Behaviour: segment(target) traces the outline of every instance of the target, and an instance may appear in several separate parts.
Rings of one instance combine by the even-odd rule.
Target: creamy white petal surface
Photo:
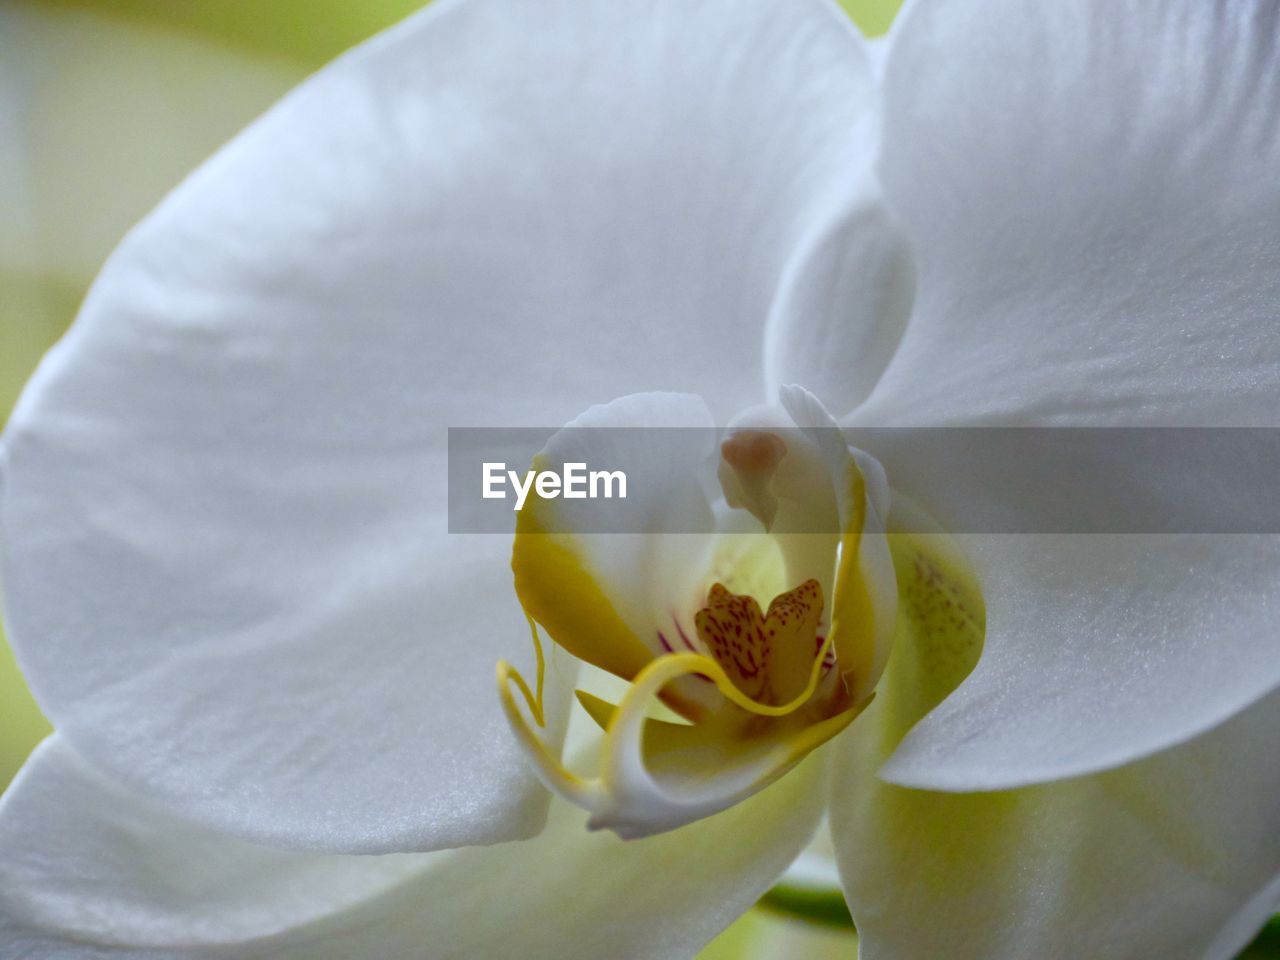
[[[920,0],[897,23],[886,64],[882,180],[918,256],[919,284],[916,307],[900,349],[867,404],[865,415],[918,423],[1280,424],[1280,337],[1275,322],[1280,283],[1280,184],[1274,174],[1280,155],[1280,12],[1266,0],[1218,4],[1076,0],[1046,5],[1027,0]]]
[[[323,957],[399,960],[430,943],[433,956],[446,960],[508,956],[538,960],[599,960],[662,960],[690,956],[759,899],[806,844],[818,823],[828,793],[825,755],[817,754],[767,790],[718,815],[671,832],[641,840],[622,841],[606,831],[587,832],[585,813],[556,801],[547,830],[533,841],[454,853],[456,862],[367,906],[271,944],[274,955],[289,960]]]
[[[1280,652],[1275,611],[1280,608],[1280,537],[1269,535],[972,535],[959,538],[980,572],[988,614],[985,655],[970,678],[909,734],[880,774],[903,785],[946,790],[1000,789],[1107,769],[1188,738],[1232,716],[1266,686]]]
[[[662,2],[639,9],[577,0],[444,2],[325,69],[197,172],[126,240],[95,285],[75,329],[38,371],[5,436],[0,514],[8,625],[27,677],[55,725],[90,761],[189,817],[251,838],[335,851],[421,850],[508,838],[537,830],[544,800],[507,734],[492,692],[493,662],[525,644],[506,561],[509,542],[445,536],[445,425],[558,425],[589,404],[640,388],[698,388],[731,410],[762,396],[760,343],[775,291],[799,245],[843,199],[868,162],[870,72],[852,26],[825,3]]]
[[[765,362],[771,397],[781,387],[798,382],[819,396],[827,407],[841,415],[851,411],[867,398],[899,346],[911,313],[915,288],[914,262],[909,242],[873,184],[864,182],[852,200],[833,209],[831,218],[818,233],[808,238],[784,280],[772,314],[765,344]]]
[[[8,951],[23,943],[22,927],[30,937],[81,939],[102,947],[158,948],[232,943],[285,930],[370,897],[438,861],[442,854],[400,854],[376,857],[304,853],[267,848],[198,827],[178,819],[91,770],[57,734],[39,747],[0,804],[0,937]]]
[[[954,794],[909,789],[883,782],[875,772],[906,730],[962,677],[977,652],[940,618],[925,616],[901,633],[877,700],[840,743],[830,819],[846,894],[859,930],[863,960],[1018,960],[1022,958],[1118,960],[1153,957],[1175,960],[1230,960],[1280,905],[1275,878],[1280,869],[1280,743],[1280,694],[1273,694],[1195,740],[1113,771],[1005,792]],[[907,611],[917,593],[906,587]]]
[[[178,820],[88,771],[62,740],[53,739],[39,750],[0,813],[0,935],[9,949],[71,960],[277,957],[400,960],[411,957],[644,958],[690,956],[763,893],[809,839],[827,794],[824,757],[816,757],[766,792],[724,814],[650,840],[629,842],[584,829],[584,814],[557,801],[546,833],[534,840],[448,852],[371,857],[288,852],[263,848]]]
[[[886,64],[884,187],[914,244],[919,280],[915,308],[899,349],[853,425],[1277,425],[1280,420],[1280,55],[1276,7],[1267,3],[1200,4],[922,0],[903,15]],[[1194,737],[1265,695],[1280,682],[1280,644],[1273,611],[1280,603],[1280,547],[1267,537],[1207,542],[988,541],[979,552],[990,607],[985,661],[971,680],[915,731],[886,772],[898,782],[948,789],[1000,788],[1099,770]],[[901,490],[944,495],[959,512],[938,520],[962,530],[964,497],[991,495],[962,485],[970,473],[1004,482],[1004,465],[964,463],[926,478],[895,468],[895,458],[868,444]],[[1203,510],[1225,491],[1205,486],[1189,493]],[[1152,469],[1126,478],[1133,484],[1164,485],[1168,479]],[[1100,477],[1112,490],[1128,463],[1117,462],[1116,475]],[[1087,475],[1068,496],[1089,499]]]

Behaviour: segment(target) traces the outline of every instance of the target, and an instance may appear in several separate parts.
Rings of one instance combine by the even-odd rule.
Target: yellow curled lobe
[[[717,584],[710,593],[703,621],[725,626],[725,609],[754,610],[762,638],[797,637],[813,651],[803,687],[784,703],[767,702],[747,694],[718,658],[696,651],[656,656],[641,670],[616,707],[580,691],[578,698],[590,715],[606,729],[599,777],[586,779],[569,771],[530,724],[513,693],[518,689],[536,726],[545,727],[544,687],[545,657],[535,620],[529,618],[537,665],[536,694],[515,667],[504,661],[497,666],[499,693],[509,723],[529,756],[536,774],[548,789],[592,813],[591,827],[609,827],[626,838],[648,835],[724,809],[778,779],[816,747],[846,727],[871,699],[821,719],[789,724],[781,723],[811,701],[822,679],[832,641],[830,634],[814,649],[814,630],[821,607],[821,589],[811,581],[777,598],[765,617],[751,598],[736,597]],[[745,714],[770,721],[774,726],[753,736],[743,734],[743,722],[712,718],[701,724],[681,724],[651,719],[646,714],[668,684],[688,676],[701,677],[713,684],[727,702]],[[724,762],[715,776],[703,781],[706,795],[674,805],[668,788],[657,781],[647,769],[645,748],[659,756],[710,745],[719,747]],[[727,639],[723,645],[727,662],[736,665],[733,646]],[[767,673],[767,660],[760,661],[758,673]],[[809,624],[808,634],[794,627]],[[760,693],[772,696],[767,683]]]
[[[538,727],[546,727],[544,698],[546,661],[536,622],[526,614],[536,655],[536,695],[516,668],[506,661],[498,661],[496,675],[500,700],[509,725],[533,763],[537,774],[547,788],[573,803],[589,808],[597,799],[598,789],[596,785],[570,772],[551,751],[543,739],[528,724],[512,693],[513,683],[520,692]]]

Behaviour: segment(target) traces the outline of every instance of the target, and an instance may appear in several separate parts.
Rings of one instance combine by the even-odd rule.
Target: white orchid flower
[[[949,476],[915,468],[911,450],[859,450],[831,438],[882,425],[1275,425],[1279,389],[1280,39],[1271,5],[920,0],[900,19],[882,63],[825,3],[446,0],[321,71],[198,171],[125,240],[18,404],[0,454],[6,621],[28,679],[55,726],[0,807],[0,940],[6,955],[45,957],[688,957],[771,887],[826,817],[864,958],[1231,957],[1280,902],[1280,658],[1275,631],[1280,553],[1272,536],[964,536],[920,532],[902,505],[925,502],[944,529],[978,493],[962,450]],[[510,537],[446,533],[446,426],[564,424],[586,411],[589,423],[726,425],[721,498],[638,499],[665,532],[692,512],[749,520],[751,554],[729,533],[622,552],[584,535],[537,499],[518,536],[513,590]],[[560,648],[633,681],[617,704],[582,698],[608,729],[591,770],[559,750],[575,671],[554,649],[540,699],[528,653],[492,679],[528,635],[525,609]],[[752,650],[754,677],[716,649],[727,623],[776,632]],[[674,610],[693,650],[669,655],[657,629]],[[662,722],[644,709],[657,694],[692,723]],[[682,462],[667,449],[654,477],[680,478]]]

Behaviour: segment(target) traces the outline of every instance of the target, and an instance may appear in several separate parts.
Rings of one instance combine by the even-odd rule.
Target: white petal
[[[1280,33],[1275,6],[1266,0],[1216,5],[1090,0],[1045,4],[1029,0],[924,0],[911,6],[897,26],[886,67],[882,173],[887,195],[914,243],[919,269],[916,305],[899,350],[862,412],[868,422],[1280,424],[1280,334],[1275,305],[1280,296],[1280,245],[1274,225],[1280,217]]]
[[[915,244],[919,267],[916,305],[897,355],[851,425],[1161,425],[1280,424],[1280,245],[1274,225],[1280,221],[1280,53],[1275,9],[1252,0],[1230,5],[1082,2],[1058,4],[921,0],[899,23],[887,63],[884,188]],[[1280,601],[1280,546],[1264,538],[985,540],[975,546],[990,611],[985,661],[970,682],[910,737],[886,774],[898,782],[953,790],[1006,787],[1103,769],[1186,740],[1221,722],[1280,684],[1275,618],[1266,612]],[[976,465],[962,453],[943,470],[911,475],[910,464],[869,443],[896,488],[961,511],[968,497],[991,504],[1007,493],[1012,516],[1037,465]],[[1082,470],[1067,496],[1087,504],[1122,489],[1134,503],[1150,507],[1180,485],[1194,496],[1186,515],[1213,509],[1224,489],[1159,471],[1139,457],[1092,476]],[[1271,495],[1272,476],[1230,476],[1254,497]]]
[[[192,177],[125,241],[92,291],[75,331],[48,357],[15,414],[4,446],[3,566],[10,631],[37,696],[58,727],[93,762],[191,817],[253,838],[339,850],[423,849],[506,838],[536,827],[539,795],[515,756],[491,691],[492,662],[524,643],[501,542],[445,536],[445,426],[560,423],[590,403],[639,388],[719,385],[726,408],[761,395],[759,345],[771,298],[795,244],[843,185],[867,134],[867,68],[848,22],[822,3],[663,2],[640,10],[568,0],[443,2],[318,74]]]
[[[911,724],[962,678],[977,649],[938,617],[924,630],[903,629],[874,704],[841,742],[830,821],[847,897],[858,927],[863,959],[1020,960],[1025,957],[1166,958],[1173,960],[1227,960],[1250,939],[1276,906],[1274,878],[1280,867],[1280,747],[1274,733],[1280,721],[1280,694],[1274,694],[1217,728],[1186,744],[1114,771],[1007,792],[956,794],[907,789],[881,781],[875,771]],[[904,584],[904,610],[927,611],[930,606],[911,603],[920,595]]]
[[[58,740],[45,746],[8,797],[0,818],[0,953],[24,948],[74,960],[100,957],[257,957],[389,960],[428,955],[437,960],[518,955],[524,958],[662,958],[691,955],[761,895],[809,839],[826,797],[824,764],[813,761],[778,785],[724,814],[662,837],[631,843],[585,829],[583,813],[557,803],[548,830],[535,840],[441,853],[372,857],[294,853],[261,848],[176,820],[95,776]]]
[[[830,220],[804,243],[785,279],[770,319],[765,350],[766,373],[772,393],[789,383],[800,382],[820,397],[828,408],[845,415],[867,398],[899,346],[910,315],[915,291],[914,261],[907,240],[875,187],[865,179],[850,197],[833,206]]]
[[[81,938],[98,945],[156,948],[233,943],[290,929],[384,891],[446,855],[426,854],[362,857],[293,852],[262,847],[189,824],[117,786],[89,768],[57,734],[39,747],[0,803],[0,917],[12,927],[24,927],[34,936]],[[9,955],[0,940],[0,954]]]
[[[331,945],[336,931],[357,930],[338,957],[358,956],[370,960],[399,960],[427,942],[442,960],[466,960],[512,954],[530,960],[663,960],[690,955],[757,901],[811,837],[827,798],[824,758],[818,755],[768,790],[722,814],[658,837],[624,842],[606,832],[586,833],[582,812],[557,802],[547,831],[534,841],[455,853],[456,863],[395,894],[273,946],[281,960],[310,960],[316,945]],[[448,905],[451,915],[423,909],[423,904]],[[390,929],[399,933],[388,945],[378,933]]]
[[[987,635],[983,658],[969,680],[911,731],[881,775],[905,786],[947,790],[991,790],[1059,779],[1114,767],[1189,739],[1236,714],[1276,685],[1278,646],[1274,611],[1280,602],[1280,537],[1232,535],[970,535],[959,538],[979,571],[987,610]]]

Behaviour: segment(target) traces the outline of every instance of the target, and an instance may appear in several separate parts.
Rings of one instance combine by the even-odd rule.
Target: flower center
[[[517,594],[530,620],[539,661],[537,696],[508,663],[498,665],[499,690],[508,720],[546,786],[591,813],[589,826],[606,827],[625,837],[645,836],[709,816],[766,787],[851,723],[870,702],[892,635],[898,593],[880,512],[888,500],[882,469],[873,461],[863,462],[815,399],[797,389],[784,392],[783,403],[792,425],[778,424],[778,411],[748,411],[723,439],[655,447],[643,433],[608,435],[611,458],[624,458],[634,449],[636,475],[648,478],[645,503],[632,505],[647,526],[635,533],[599,534],[575,527],[572,515],[559,500],[533,499],[518,516],[512,563]],[[630,684],[615,704],[582,689],[576,699],[604,732],[594,779],[573,774],[551,741],[537,734],[513,695],[518,691],[538,727],[550,726],[542,707],[542,655],[539,628],[573,656]],[[551,470],[561,461],[585,459],[581,436],[567,432],[534,459]],[[648,414],[658,399],[634,400]],[[707,493],[712,469],[721,491]]]
[[[803,690],[807,682],[815,653],[820,645],[816,638],[823,608],[822,591],[818,581],[811,579],[792,590],[777,596],[764,614],[752,596],[733,594],[720,583],[714,584],[708,594],[707,604],[694,616],[698,637],[740,691],[756,702],[774,705],[790,701]]]

